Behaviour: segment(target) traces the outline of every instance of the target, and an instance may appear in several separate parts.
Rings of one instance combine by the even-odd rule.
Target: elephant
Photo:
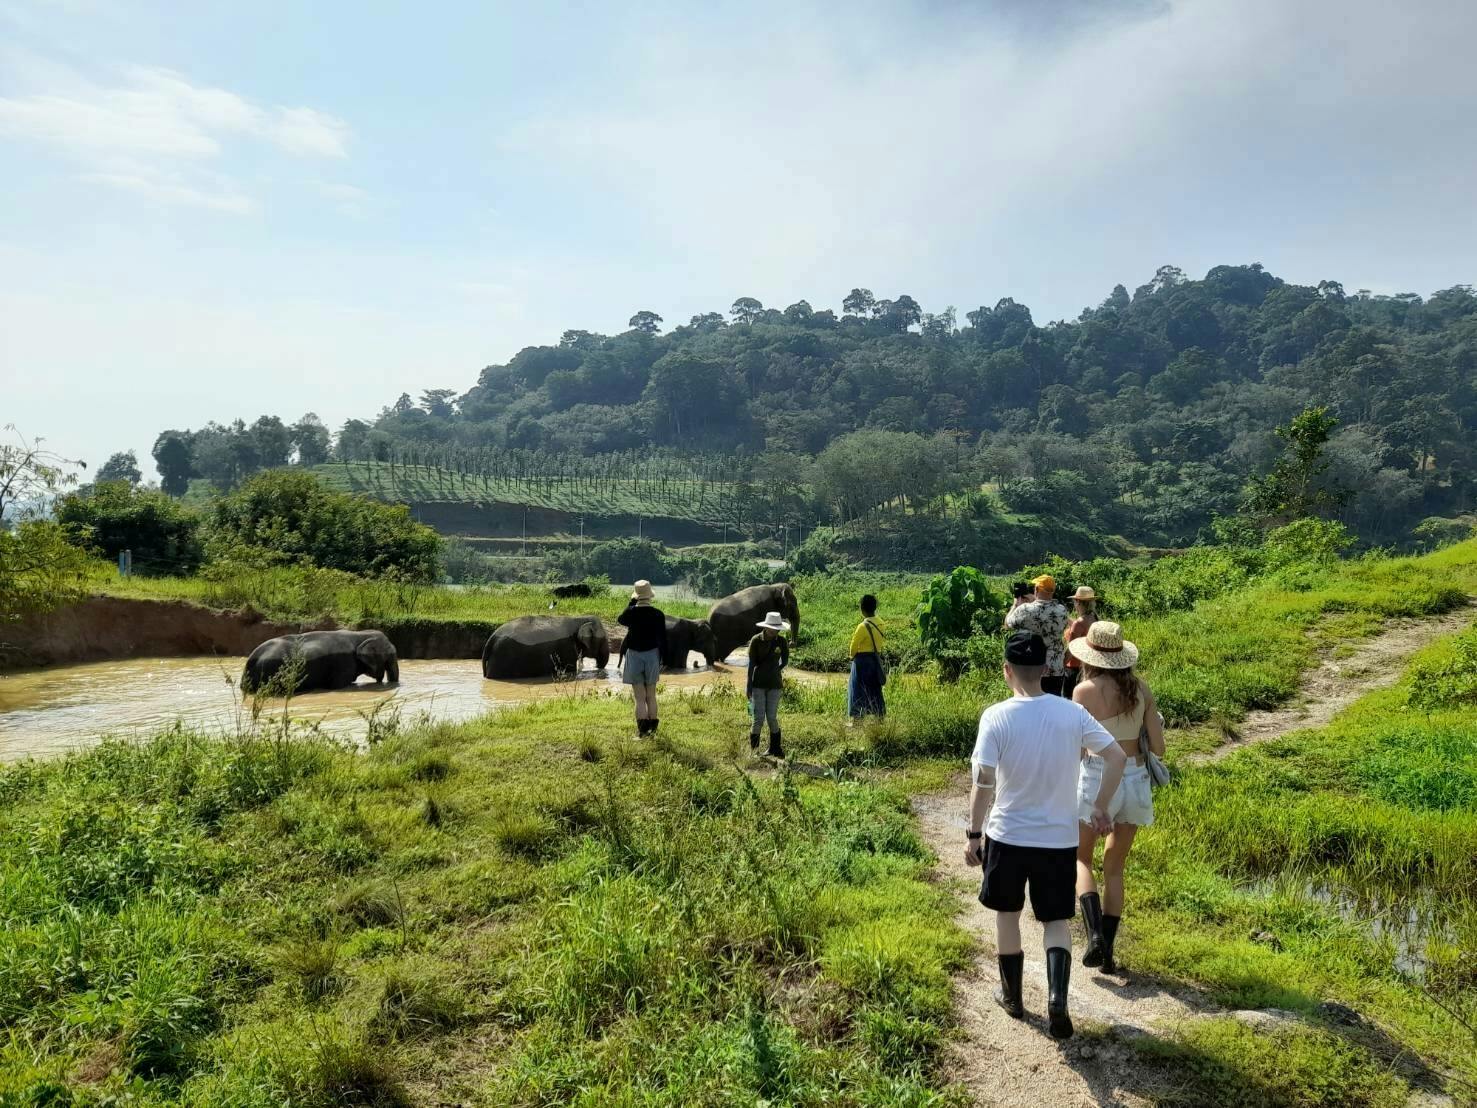
[[[598,669],[604,670],[610,658],[609,640],[603,623],[597,616],[534,615],[515,618],[499,626],[488,639],[481,657],[484,678],[537,677],[576,672],[583,658],[592,656]]]
[[[726,658],[738,647],[746,644],[756,632],[756,625],[770,611],[778,611],[791,625],[793,636],[798,639],[800,624],[799,605],[793,588],[788,582],[749,587],[715,602],[710,610],[707,620],[716,639],[716,657],[721,660]]]
[[[707,620],[694,620],[667,616],[665,622],[668,647],[662,658],[663,667],[670,669],[686,669],[690,651],[699,651],[710,667],[719,659],[716,641],[711,625]]]
[[[378,682],[399,683],[399,669],[396,649],[382,631],[333,630],[309,632],[273,638],[257,646],[245,662],[239,687],[248,694],[264,688],[294,656],[300,657],[302,668],[294,692],[343,688],[353,685],[360,675],[368,675]]]
[[[590,584],[586,582],[579,582],[559,585],[552,587],[550,591],[553,596],[560,599],[575,598],[587,598],[594,594]]]

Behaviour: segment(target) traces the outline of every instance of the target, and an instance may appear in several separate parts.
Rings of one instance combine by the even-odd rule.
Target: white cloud
[[[180,181],[162,177],[118,172],[83,174],[81,179],[98,183],[140,195],[162,203],[198,207],[235,214],[251,214],[258,206],[252,197],[236,190],[227,183],[213,191],[194,187]]]
[[[91,80],[57,65],[42,62],[28,67],[33,80],[49,85],[0,99],[0,136],[49,146],[82,167],[81,179],[126,189],[162,203],[196,206],[228,212],[248,211],[256,204],[222,172],[205,175],[198,167],[231,159],[261,159],[263,146],[292,157],[345,159],[352,131],[344,120],[312,108],[259,105],[229,90],[194,84],[175,71],[151,67],[125,66],[107,83]]]

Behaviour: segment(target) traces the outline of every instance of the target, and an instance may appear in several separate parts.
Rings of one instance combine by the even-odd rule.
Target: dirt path
[[[1205,757],[1215,761],[1249,744],[1274,738],[1295,730],[1318,728],[1327,725],[1338,712],[1369,692],[1392,685],[1399,679],[1411,655],[1438,637],[1459,632],[1474,620],[1473,606],[1469,600],[1468,605],[1436,618],[1392,620],[1377,636],[1358,642],[1346,657],[1326,659],[1303,677],[1296,701],[1276,709],[1250,712],[1236,729],[1236,737]]]
[[[1190,989],[1172,989],[1142,980],[1130,972],[1108,977],[1080,965],[1083,936],[1076,934],[1070,992],[1071,1011],[1080,1036],[1062,1045],[1050,1038],[1045,1027],[1045,974],[1041,926],[1023,912],[1026,1021],[1011,1020],[992,1001],[998,981],[993,954],[993,918],[976,900],[980,872],[962,861],[968,780],[963,772],[946,792],[916,797],[913,803],[922,833],[939,858],[938,874],[960,895],[963,924],[980,938],[983,952],[970,971],[956,982],[962,1038],[951,1047],[949,1072],[980,1106],[1001,1105],[1046,1106],[1147,1105],[1142,1068],[1129,1041],[1135,1036],[1158,1034],[1187,1018],[1226,1013]],[[1411,653],[1436,637],[1462,630],[1474,617],[1468,607],[1434,619],[1397,621],[1341,659],[1326,661],[1305,676],[1296,705],[1248,716],[1236,741],[1217,751],[1212,757],[1298,729],[1325,725],[1338,711],[1366,692],[1394,683]],[[1114,1032],[1098,1039],[1079,1033],[1096,1025]]]

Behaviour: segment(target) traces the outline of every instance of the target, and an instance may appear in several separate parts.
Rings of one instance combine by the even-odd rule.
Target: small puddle
[[[1341,919],[1361,926],[1372,939],[1389,941],[1394,951],[1394,968],[1403,975],[1416,980],[1424,978],[1428,965],[1427,947],[1431,940],[1451,942],[1453,935],[1439,899],[1428,890],[1414,889],[1410,897],[1396,902],[1373,897],[1361,897],[1343,888],[1314,882],[1304,881],[1291,883],[1292,895],[1305,898],[1334,911]],[[1289,887],[1288,879],[1275,879],[1246,885],[1246,891],[1265,896],[1284,894]]]
[[[188,658],[145,658],[0,673],[0,762],[59,755],[92,744],[105,735],[130,737],[162,730],[179,721],[193,728],[234,734],[251,722],[251,704],[235,687],[245,659],[237,657],[196,657]],[[527,701],[594,692],[628,695],[617,671],[596,672],[591,662],[575,680],[485,680],[478,660],[402,660],[399,686],[376,685],[364,679],[350,689],[308,693],[292,698],[290,717],[342,735],[362,736],[375,709],[397,711],[406,724],[424,715],[440,720],[461,720]],[[661,688],[667,692],[729,685],[742,689],[747,658],[737,652],[726,665],[662,674]],[[282,712],[282,700],[265,701],[263,718]],[[792,671],[795,679],[825,681],[833,676]]]

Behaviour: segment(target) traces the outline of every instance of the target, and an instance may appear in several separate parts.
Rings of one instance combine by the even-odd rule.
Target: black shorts
[[[982,885],[979,897],[981,903],[992,910],[1009,913],[1020,912],[1024,908],[1026,888],[1029,883],[1032,910],[1037,920],[1044,923],[1072,918],[1076,913],[1075,891],[1076,881],[1076,847],[1052,848],[1020,846],[994,841],[986,837]]]

